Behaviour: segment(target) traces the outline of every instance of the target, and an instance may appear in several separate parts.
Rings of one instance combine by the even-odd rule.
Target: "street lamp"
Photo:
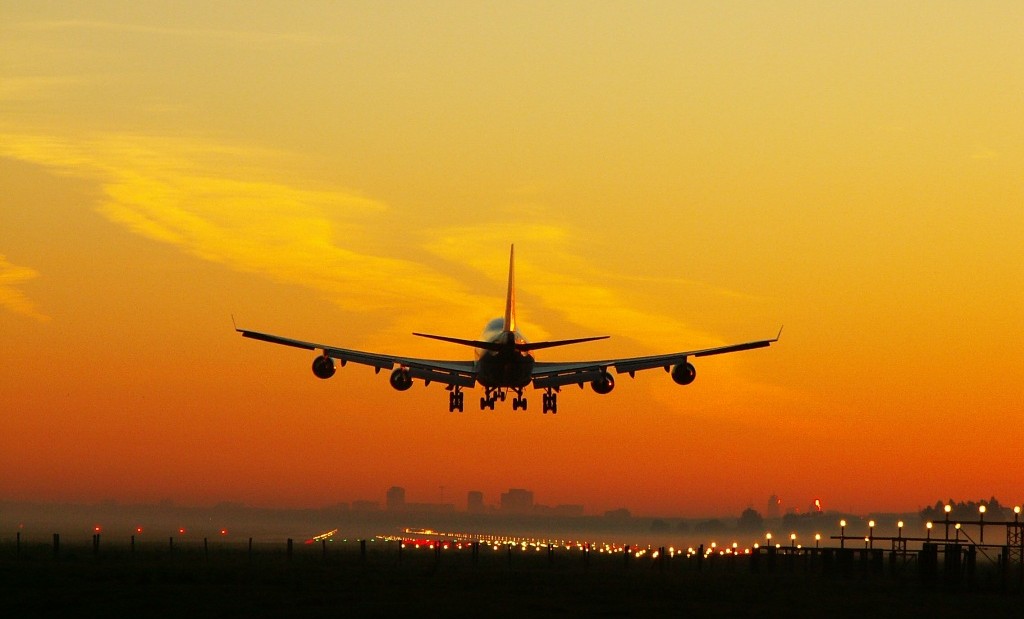
[[[946,504],[943,509],[944,509],[945,527],[945,533],[944,537],[948,540],[949,518],[952,508],[951,504]]]
[[[980,543],[984,543],[984,515],[987,509],[985,505],[979,505],[979,521],[980,535],[979,539]]]
[[[845,528],[848,522],[844,519],[840,519],[841,533],[841,549],[845,547]]]
[[[870,520],[869,523],[869,543],[871,548],[873,548],[873,530],[876,524],[874,520]]]
[[[904,521],[900,520],[897,524],[898,528],[898,538],[902,540],[902,530],[904,526]]]
[[[933,523],[929,520],[926,524],[927,536],[927,541],[929,541],[930,543],[930,539],[931,531],[933,527]]]
[[[816,532],[815,537],[815,548],[819,548],[820,546],[821,534]]]
[[[795,548],[796,542],[796,538],[797,536],[795,532],[791,534],[790,538],[791,542],[791,548]]]
[[[1019,505],[1014,507],[1013,512],[1014,510],[1014,522],[1017,523],[1018,521],[1019,516],[1021,512],[1021,505],[1020,507]]]
[[[961,523],[956,523],[954,528],[955,528],[956,540],[957,544],[959,541],[959,532],[961,528]]]

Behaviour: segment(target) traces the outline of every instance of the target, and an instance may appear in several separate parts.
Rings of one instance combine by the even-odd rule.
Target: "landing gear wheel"
[[[549,412],[553,414],[557,414],[557,394],[550,392],[543,395],[543,411],[545,414]]]
[[[449,393],[449,412],[464,412],[464,394],[459,390]]]

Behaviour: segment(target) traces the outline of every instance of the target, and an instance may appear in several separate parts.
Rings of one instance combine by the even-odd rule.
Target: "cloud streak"
[[[374,255],[360,248],[372,243],[373,231],[390,212],[389,206],[346,189],[307,189],[267,178],[268,170],[283,167],[286,154],[236,148],[182,139],[108,135],[73,141],[47,137],[10,134],[0,136],[0,154],[44,165],[68,174],[99,180],[106,196],[97,210],[105,218],[142,236],[177,247],[184,252],[238,271],[261,275],[281,283],[309,287],[344,309],[361,312],[382,312],[397,315],[413,304],[442,323],[451,322],[452,306],[472,307],[480,300],[466,293],[460,283],[419,263],[398,257]],[[227,170],[224,161],[234,162]]]
[[[57,20],[24,22],[16,26],[21,29],[31,31],[62,31],[79,30],[114,33],[166,36],[185,38],[200,38],[224,41],[240,45],[255,46],[272,44],[303,45],[318,45],[324,42],[323,38],[315,35],[300,33],[245,31],[222,29],[182,28],[133,24],[96,20]]]
[[[43,314],[37,310],[33,302],[20,290],[19,285],[39,277],[39,273],[31,268],[15,265],[9,262],[4,254],[0,254],[0,306],[13,313],[28,317],[41,322],[49,321],[50,317]]]

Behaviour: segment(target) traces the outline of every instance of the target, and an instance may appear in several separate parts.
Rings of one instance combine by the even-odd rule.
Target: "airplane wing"
[[[775,338],[702,349],[649,356],[593,361],[569,362],[535,362],[532,374],[534,386],[540,388],[558,387],[569,384],[580,384],[600,379],[609,368],[613,368],[617,374],[627,373],[632,376],[639,371],[655,368],[663,368],[669,372],[673,366],[686,363],[689,357],[702,357],[766,347],[777,341],[781,335],[781,329]]]
[[[476,370],[474,362],[424,359],[389,355],[348,349],[300,340],[254,331],[235,328],[244,337],[261,341],[309,350],[321,350],[325,356],[339,360],[343,366],[350,362],[374,367],[376,373],[383,369],[390,370],[399,367],[407,369],[409,377],[422,379],[428,382],[438,382],[449,386],[472,387],[476,384]]]

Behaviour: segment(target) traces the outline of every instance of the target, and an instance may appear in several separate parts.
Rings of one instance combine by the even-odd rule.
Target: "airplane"
[[[587,382],[597,394],[608,394],[614,389],[615,379],[609,370],[634,377],[637,371],[663,367],[677,385],[688,385],[694,381],[697,373],[689,358],[715,355],[765,347],[779,340],[781,329],[775,338],[716,347],[649,356],[591,361],[547,362],[534,360],[533,351],[605,339],[610,336],[595,336],[572,339],[533,342],[527,341],[517,327],[515,308],[514,245],[510,249],[509,271],[504,315],[488,322],[479,341],[421,333],[412,335],[475,348],[475,361],[459,361],[422,359],[354,350],[289,338],[235,327],[236,332],[247,338],[319,352],[312,364],[313,375],[321,379],[331,378],[336,373],[335,358],[343,367],[350,362],[374,367],[375,371],[390,370],[390,385],[398,391],[407,391],[416,379],[444,384],[449,392],[449,412],[465,412],[464,390],[479,384],[485,391],[480,400],[480,410],[495,409],[497,401],[505,401],[509,393],[513,393],[512,410],[527,409],[526,387],[543,390],[543,413],[557,413],[557,397],[561,387],[574,384],[583,388]]]

